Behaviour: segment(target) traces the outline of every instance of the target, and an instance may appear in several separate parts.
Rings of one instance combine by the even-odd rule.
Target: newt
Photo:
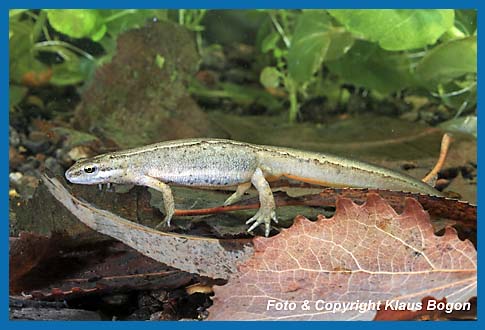
[[[252,231],[263,223],[265,227],[265,235],[269,236],[271,220],[277,222],[275,203],[269,182],[284,177],[298,181],[326,186],[370,188],[419,193],[441,197],[441,193],[429,185],[406,174],[363,162],[329,154],[312,152],[283,147],[259,145],[230,140],[206,138],[197,138],[162,142],[141,147],[99,155],[89,159],[81,159],[65,172],[68,181],[77,184],[132,184],[150,187],[162,193],[165,212],[165,218],[156,228],[164,224],[170,225],[170,221],[175,211],[174,201],[170,185],[209,188],[235,187],[236,191],[225,201],[223,205],[230,205],[241,199],[247,190],[253,185],[259,193],[260,207],[254,216],[247,220],[247,224],[253,223],[247,231]]]

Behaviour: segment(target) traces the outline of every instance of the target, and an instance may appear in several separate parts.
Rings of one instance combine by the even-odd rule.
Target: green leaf
[[[99,41],[103,38],[107,31],[107,29],[106,25],[103,24],[99,29],[90,36],[93,41]]]
[[[438,126],[442,128],[446,131],[451,132],[458,132],[470,134],[476,138],[477,136],[477,116],[467,116],[465,117],[461,117],[452,119],[444,122]]]
[[[165,62],[165,57],[161,56],[163,55],[157,54],[155,60],[156,65],[161,69],[163,69]]]
[[[327,62],[327,66],[331,72],[339,75],[342,80],[348,83],[358,86],[376,90],[381,93],[385,94],[397,91],[416,84],[410,68],[411,64],[406,54],[385,51],[373,43],[362,41],[356,41],[353,47],[342,57],[336,61]]]
[[[454,22],[454,11],[442,9],[418,10],[388,9],[367,10],[327,10],[330,14],[346,27],[348,31],[363,37],[370,41],[378,42],[383,49],[396,51],[397,50],[407,50],[421,48],[427,45],[434,44],[441,35],[453,26]]]
[[[9,12],[9,18],[11,18],[17,15],[19,15],[28,10],[29,9],[10,9]]]
[[[51,84],[59,86],[74,85],[83,82],[86,78],[84,74],[80,69],[79,66],[72,62],[64,62],[64,63],[57,65],[53,67],[53,75],[50,81]]]
[[[325,61],[335,60],[341,57],[350,50],[355,40],[351,33],[344,31],[340,32],[334,31],[336,32],[331,34],[331,42],[328,49],[325,57]]]
[[[62,49],[63,58],[65,59],[63,63],[55,65],[52,68],[53,75],[50,81],[51,84],[59,86],[72,85],[82,83],[88,79],[89,75],[93,73],[95,68],[96,62],[85,58],[76,56],[76,54],[66,49]],[[53,48],[51,51],[55,51]]]
[[[477,28],[477,10],[455,10],[455,26],[466,35],[469,36],[474,34]]]
[[[341,29],[333,27],[329,17],[325,11],[306,11],[299,16],[296,25],[295,32],[288,53],[288,67],[289,73],[293,80],[298,83],[303,83],[309,80],[325,59],[329,51],[331,58],[337,58],[350,48],[353,40],[347,32]]]
[[[214,98],[228,98],[232,101],[247,106],[253,104],[259,104],[271,111],[275,111],[282,108],[281,101],[261,88],[250,87],[238,84],[228,83],[222,83],[218,84],[218,89],[209,89],[194,79],[191,82],[189,89],[190,93],[201,98],[213,99]]]
[[[447,83],[443,83],[425,86],[430,90],[434,92],[433,94],[440,99],[440,102],[450,108],[457,110],[458,113],[476,108],[477,98],[477,83],[475,74],[471,74],[458,78],[460,79],[454,79]]]
[[[267,88],[273,88],[278,87],[280,83],[281,73],[274,67],[265,67],[262,71],[260,75],[260,81],[263,86]]]
[[[145,26],[148,21],[155,19],[164,21],[168,19],[168,10],[142,10],[126,9],[124,10],[104,10],[100,12],[103,17],[107,26],[109,34],[114,37],[121,33],[130,29],[139,28]]]
[[[49,22],[54,29],[73,38],[82,38],[86,37],[96,41],[100,40],[104,35],[106,31],[106,27],[103,19],[98,10],[65,9],[60,10],[58,9],[51,9],[47,11]]]
[[[319,11],[307,11],[300,15],[297,21],[294,35],[288,53],[288,68],[290,76],[298,83],[303,83],[309,80],[317,69],[321,66],[330,44],[330,40],[328,33],[330,26],[330,20],[326,13]]]
[[[265,107],[270,110],[280,109],[282,103],[273,96],[265,91],[263,91],[259,88],[248,87],[236,84],[228,83],[222,83],[221,86],[225,94],[235,102],[248,105],[254,103],[259,104]]]
[[[261,45],[261,51],[264,53],[266,53],[275,48],[277,44],[280,39],[280,35],[278,33],[274,32],[272,32],[263,39]]]
[[[25,83],[27,79],[27,81],[35,83],[38,79],[43,80],[39,78],[42,77],[47,78],[49,69],[46,65],[36,59],[31,52],[27,52],[22,55],[16,58],[11,60],[9,68],[9,76],[10,80],[19,83]]]
[[[27,72],[31,71],[34,66],[36,71],[38,62],[34,56],[32,50],[34,46],[31,36],[34,24],[31,20],[17,21],[14,19],[10,19],[9,30],[11,36],[9,39],[9,76],[10,80],[20,83],[22,80],[22,76]],[[42,65],[41,70],[45,69]]]
[[[10,84],[9,89],[9,103],[11,108],[21,102],[27,93],[28,92],[28,88],[23,86],[15,85]]]
[[[439,45],[427,53],[418,64],[416,68],[416,73],[423,79],[434,84],[439,83],[443,83],[468,73],[477,73],[477,37],[473,36],[466,38],[455,40]]]

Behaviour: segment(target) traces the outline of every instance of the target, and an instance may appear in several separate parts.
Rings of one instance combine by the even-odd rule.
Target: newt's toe
[[[276,221],[274,222],[278,223],[275,210],[273,209],[267,210],[269,209],[259,209],[257,213],[252,217],[246,221],[246,224],[254,223],[249,227],[248,232],[252,231],[259,226],[259,225],[264,224],[265,228],[265,236],[268,237],[271,230],[271,220]]]

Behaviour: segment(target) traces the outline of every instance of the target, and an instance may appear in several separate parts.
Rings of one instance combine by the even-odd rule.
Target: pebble
[[[72,160],[76,161],[82,158],[86,158],[90,157],[90,151],[88,147],[83,146],[79,146],[72,148],[67,154]]]
[[[50,144],[49,141],[45,140],[41,141],[34,141],[27,139],[26,139],[23,144],[24,146],[34,154],[42,153],[46,152],[49,148]]]
[[[118,306],[122,305],[127,304],[129,300],[129,296],[127,294],[123,294],[119,293],[121,294],[114,294],[106,296],[105,296],[102,298],[103,302],[104,302],[110,305]]]
[[[47,157],[47,158],[44,163],[45,168],[52,172],[53,174],[58,175],[64,175],[64,171],[63,168],[58,162],[55,158],[51,157]]]
[[[10,145],[9,148],[9,160],[10,168],[15,170],[16,169],[25,161],[25,156],[19,153],[17,149],[14,146]]]
[[[40,163],[35,157],[31,156],[29,156],[26,161],[19,166],[18,167],[18,171],[25,173],[26,172],[37,169],[39,167]]]
[[[420,117],[420,115],[418,111],[407,111],[409,112],[405,112],[399,117],[402,119],[407,121],[414,122],[418,121]]]
[[[12,185],[20,185],[23,177],[23,174],[20,172],[11,172],[9,175],[9,180]]]
[[[441,178],[437,180],[436,180],[435,184],[435,188],[441,191],[442,190],[446,188],[446,187],[450,185],[451,181],[447,179]]]
[[[28,138],[23,139],[23,143],[22,144],[34,154],[43,153],[47,153],[48,150],[51,145],[51,144],[48,137],[45,133],[38,131],[31,131],[28,137]]]
[[[20,197],[19,193],[14,189],[9,189],[9,198],[16,198]]]
[[[152,321],[171,320],[175,320],[165,311],[159,311],[150,315],[150,316],[149,320]],[[183,319],[179,321],[183,321],[185,319]],[[192,321],[194,320],[189,320]]]
[[[64,166],[68,166],[73,163],[72,162],[72,161],[63,148],[59,148],[55,150],[54,155],[58,162]]]
[[[26,199],[30,199],[33,195],[40,182],[38,178],[34,175],[32,175],[25,173],[22,179],[22,184],[19,188],[19,192],[22,197]]]
[[[227,65],[227,60],[222,47],[218,46],[211,46],[203,50],[202,56],[202,60],[203,66],[217,70],[221,71],[224,70]]]
[[[47,154],[42,154],[40,153],[35,155],[35,159],[42,163],[43,162],[44,162],[47,156],[45,155]]]
[[[20,137],[18,133],[13,127],[9,126],[9,142],[10,146],[17,147],[20,143]]]
[[[254,80],[255,78],[248,70],[236,68],[232,68],[228,70],[227,70],[224,75],[226,80],[232,82],[236,84],[241,84],[249,82]]]

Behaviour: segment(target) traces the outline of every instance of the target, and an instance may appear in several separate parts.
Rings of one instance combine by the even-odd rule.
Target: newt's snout
[[[83,172],[83,167],[77,163],[72,166],[65,172],[65,176],[68,181],[72,183],[82,184],[85,183],[91,183],[91,179],[90,181],[87,177],[86,178]]]
[[[100,181],[105,181],[100,174],[99,165],[93,162],[78,161],[65,172],[65,176],[68,181],[72,183],[81,184],[88,184],[105,183]]]
[[[72,167],[68,169],[65,173],[65,177],[69,182],[74,183],[73,180],[73,174],[71,168],[72,170]]]

